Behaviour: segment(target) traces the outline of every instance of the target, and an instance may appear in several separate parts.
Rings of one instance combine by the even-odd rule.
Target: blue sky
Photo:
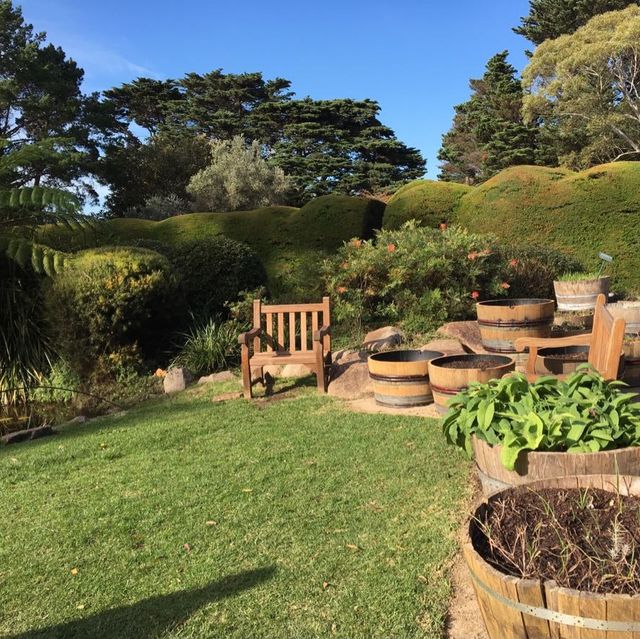
[[[242,2],[143,0],[21,0],[24,16],[38,30],[47,31],[50,41],[60,46],[85,69],[85,89],[89,91],[109,88],[142,75],[159,78],[178,77],[189,71],[204,72],[217,68],[233,73],[261,71],[267,79],[278,76],[290,79],[297,96],[324,99],[344,97],[377,99],[382,108],[382,121],[393,128],[401,140],[420,149],[427,160],[427,177],[434,179],[438,173],[436,156],[443,133],[450,127],[454,106],[469,97],[468,78],[481,76],[487,59],[497,52],[509,48],[511,61],[520,71],[526,63],[524,51],[528,43],[510,30],[528,10],[528,0],[345,0],[299,1],[289,0],[246,0]]]

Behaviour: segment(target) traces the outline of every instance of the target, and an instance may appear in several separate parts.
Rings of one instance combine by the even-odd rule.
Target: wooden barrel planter
[[[465,532],[463,555],[469,571],[482,617],[490,639],[556,639],[560,638],[619,639],[635,639],[640,636],[640,595],[602,594],[560,587],[552,580],[528,579],[507,575],[487,563],[479,551],[479,534],[475,518],[481,519],[488,504],[483,503],[475,511]],[[621,495],[640,496],[640,477],[617,475],[593,475],[550,479],[530,484],[532,489],[557,488],[599,488],[612,491],[612,496],[618,489]]]
[[[621,380],[633,387],[640,387],[640,337],[626,339],[623,345],[624,359],[624,372]]]
[[[559,311],[582,311],[595,309],[597,298],[599,294],[604,294],[607,299],[609,292],[610,278],[607,276],[586,280],[564,281],[554,281],[554,289]]]
[[[625,320],[625,335],[639,337],[640,335],[640,301],[622,301],[611,304],[607,306],[614,318],[621,318]]]
[[[439,412],[443,414],[448,410],[447,402],[458,393],[467,388],[470,383],[475,382],[485,383],[492,379],[497,379],[515,370],[515,361],[510,357],[502,355],[468,354],[439,357],[429,362],[429,373],[434,400]]]
[[[591,453],[546,452],[526,451],[520,453],[514,470],[507,470],[500,461],[501,446],[491,446],[473,435],[472,443],[477,472],[484,494],[488,495],[496,491],[537,481],[573,475],[590,475],[607,474],[640,475],[640,447],[630,447],[614,450]]]
[[[413,350],[389,351],[371,355],[368,359],[369,376],[372,381],[375,401],[380,405],[392,407],[412,407],[425,405],[433,402],[433,396],[430,385],[428,364],[430,360],[443,356],[442,352]]]
[[[536,361],[536,373],[540,375],[565,375],[574,372],[578,366],[587,362],[589,354],[589,346],[568,346],[570,347],[550,348],[543,348],[538,350],[538,357]]]
[[[483,346],[487,351],[499,353],[515,353],[514,341],[519,338],[525,337],[546,338],[550,336],[554,318],[555,305],[552,300],[544,299],[506,299],[504,300],[492,300],[480,302],[476,305],[477,318]]]

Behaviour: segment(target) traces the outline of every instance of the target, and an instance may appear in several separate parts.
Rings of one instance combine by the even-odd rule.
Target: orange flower
[[[511,259],[509,263],[510,266],[512,267],[516,267],[518,264],[518,260],[516,259]]]
[[[510,288],[510,284],[509,284],[506,282],[502,282],[500,285],[501,288],[505,290],[506,290]]]
[[[362,243],[362,240],[358,239],[354,239],[352,243],[354,247],[358,248],[361,247]]]
[[[343,269],[347,269],[349,267],[349,263],[346,261],[344,262],[343,262],[341,266]]]
[[[160,368],[159,368],[155,371],[154,376],[156,377],[160,377],[162,378],[166,376],[167,375],[167,371]]]
[[[478,299],[480,295],[480,293],[476,290],[475,290],[471,293],[471,297],[474,299]]]
[[[444,222],[439,224],[439,228],[442,232],[443,231],[447,230],[448,226],[446,222]]]
[[[477,259],[478,256],[479,258],[480,253],[473,251],[468,254],[468,259],[473,261],[473,260]]]
[[[392,243],[391,243],[387,245],[387,249],[389,253],[395,252],[396,248],[396,245]]]
[[[347,288],[343,286],[339,286],[338,288],[337,286],[337,292],[340,294],[342,294],[346,292],[347,290]]]

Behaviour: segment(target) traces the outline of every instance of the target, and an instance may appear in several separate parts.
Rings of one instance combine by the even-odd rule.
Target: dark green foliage
[[[40,291],[40,278],[31,270],[23,270],[16,264],[0,255],[0,406],[19,403],[27,397],[29,388],[38,383],[40,374],[47,369],[50,359],[54,353],[53,343],[49,338],[42,311],[42,299]]]
[[[514,32],[525,37],[536,46],[548,39],[554,39],[564,34],[572,33],[585,24],[594,16],[610,11],[620,10],[636,2],[629,0],[530,0],[529,14],[521,19],[521,26],[514,28]]]
[[[562,274],[580,270],[581,265],[575,258],[555,249],[527,243],[521,243],[517,245],[500,247],[499,252],[503,256],[505,265],[505,279],[509,284],[509,298],[529,298],[554,299],[553,281],[558,279]]]
[[[482,182],[506,167],[521,164],[537,164],[542,160],[550,162],[549,152],[539,148],[538,128],[524,123],[521,115],[522,101],[522,88],[514,67],[507,62],[508,51],[504,51],[492,57],[487,63],[485,73],[482,78],[469,81],[472,95],[468,101],[455,107],[455,115],[451,130],[443,136],[443,142],[437,158],[442,161],[439,178],[448,181],[473,183]]]
[[[418,150],[408,147],[398,140],[392,130],[379,121],[378,116],[380,108],[377,102],[370,100],[315,100],[307,99],[268,105],[264,110],[278,114],[284,125],[275,144],[273,159],[292,180],[299,204],[307,202],[312,198],[333,193],[356,195],[364,191],[377,192],[423,175],[425,171],[425,163]]]
[[[439,224],[448,222],[454,219],[456,209],[461,197],[472,190],[472,187],[460,184],[425,180],[420,180],[411,183],[398,190],[388,202],[384,212],[384,229],[398,229],[406,222],[412,219],[418,220],[420,224],[432,228],[437,228]]]
[[[241,291],[254,289],[266,283],[266,275],[264,267],[256,253],[247,244],[219,236],[194,239],[169,247],[166,254],[178,279],[179,289],[188,311],[197,317],[206,318],[222,313],[225,309],[226,303],[236,301]]]
[[[493,446],[502,445],[501,460],[506,469],[513,470],[522,451],[562,451],[588,453],[640,445],[640,405],[632,401],[637,394],[623,392],[623,382],[607,382],[596,372],[584,365],[564,380],[548,376],[529,383],[523,374],[515,374],[484,384],[474,384],[451,400],[449,412],[443,424],[443,430],[449,443],[456,445],[472,455],[471,436],[475,436]]]
[[[172,196],[188,200],[186,187],[191,177],[206,166],[209,159],[209,145],[204,137],[185,130],[157,133],[144,144],[134,140],[125,143],[119,142],[109,145],[101,162],[101,170],[102,180],[112,188],[107,200],[107,205],[111,216],[120,217],[126,215],[131,217],[133,211],[138,210],[142,212],[147,201],[154,196]]]
[[[111,357],[113,369],[122,359],[135,360],[138,347],[144,357],[154,355],[171,326],[173,302],[176,293],[175,284],[167,259],[152,251],[139,248],[107,247],[80,252],[67,262],[63,271],[51,280],[46,292],[48,316],[61,354],[77,371],[83,374],[94,371],[99,360]],[[121,367],[126,368],[130,361],[123,362]]]

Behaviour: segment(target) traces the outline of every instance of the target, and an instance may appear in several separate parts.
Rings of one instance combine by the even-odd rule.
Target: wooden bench
[[[619,373],[625,330],[625,321],[620,318],[614,318],[606,307],[605,295],[600,294],[597,299],[593,322],[592,333],[560,338],[520,338],[515,341],[515,347],[517,351],[523,351],[529,347],[529,355],[526,365],[525,372],[530,379],[536,378],[535,368],[539,349],[548,347],[555,348],[559,347],[584,345],[589,347],[588,363],[607,380],[613,380],[617,378]]]
[[[264,382],[264,365],[275,365],[298,364],[306,366],[310,371],[316,374],[318,391],[326,392],[331,361],[330,302],[328,297],[324,297],[322,303],[262,305],[261,300],[253,300],[253,328],[239,336],[244,394],[246,398],[251,398],[254,380],[253,371],[258,370],[256,381]]]

